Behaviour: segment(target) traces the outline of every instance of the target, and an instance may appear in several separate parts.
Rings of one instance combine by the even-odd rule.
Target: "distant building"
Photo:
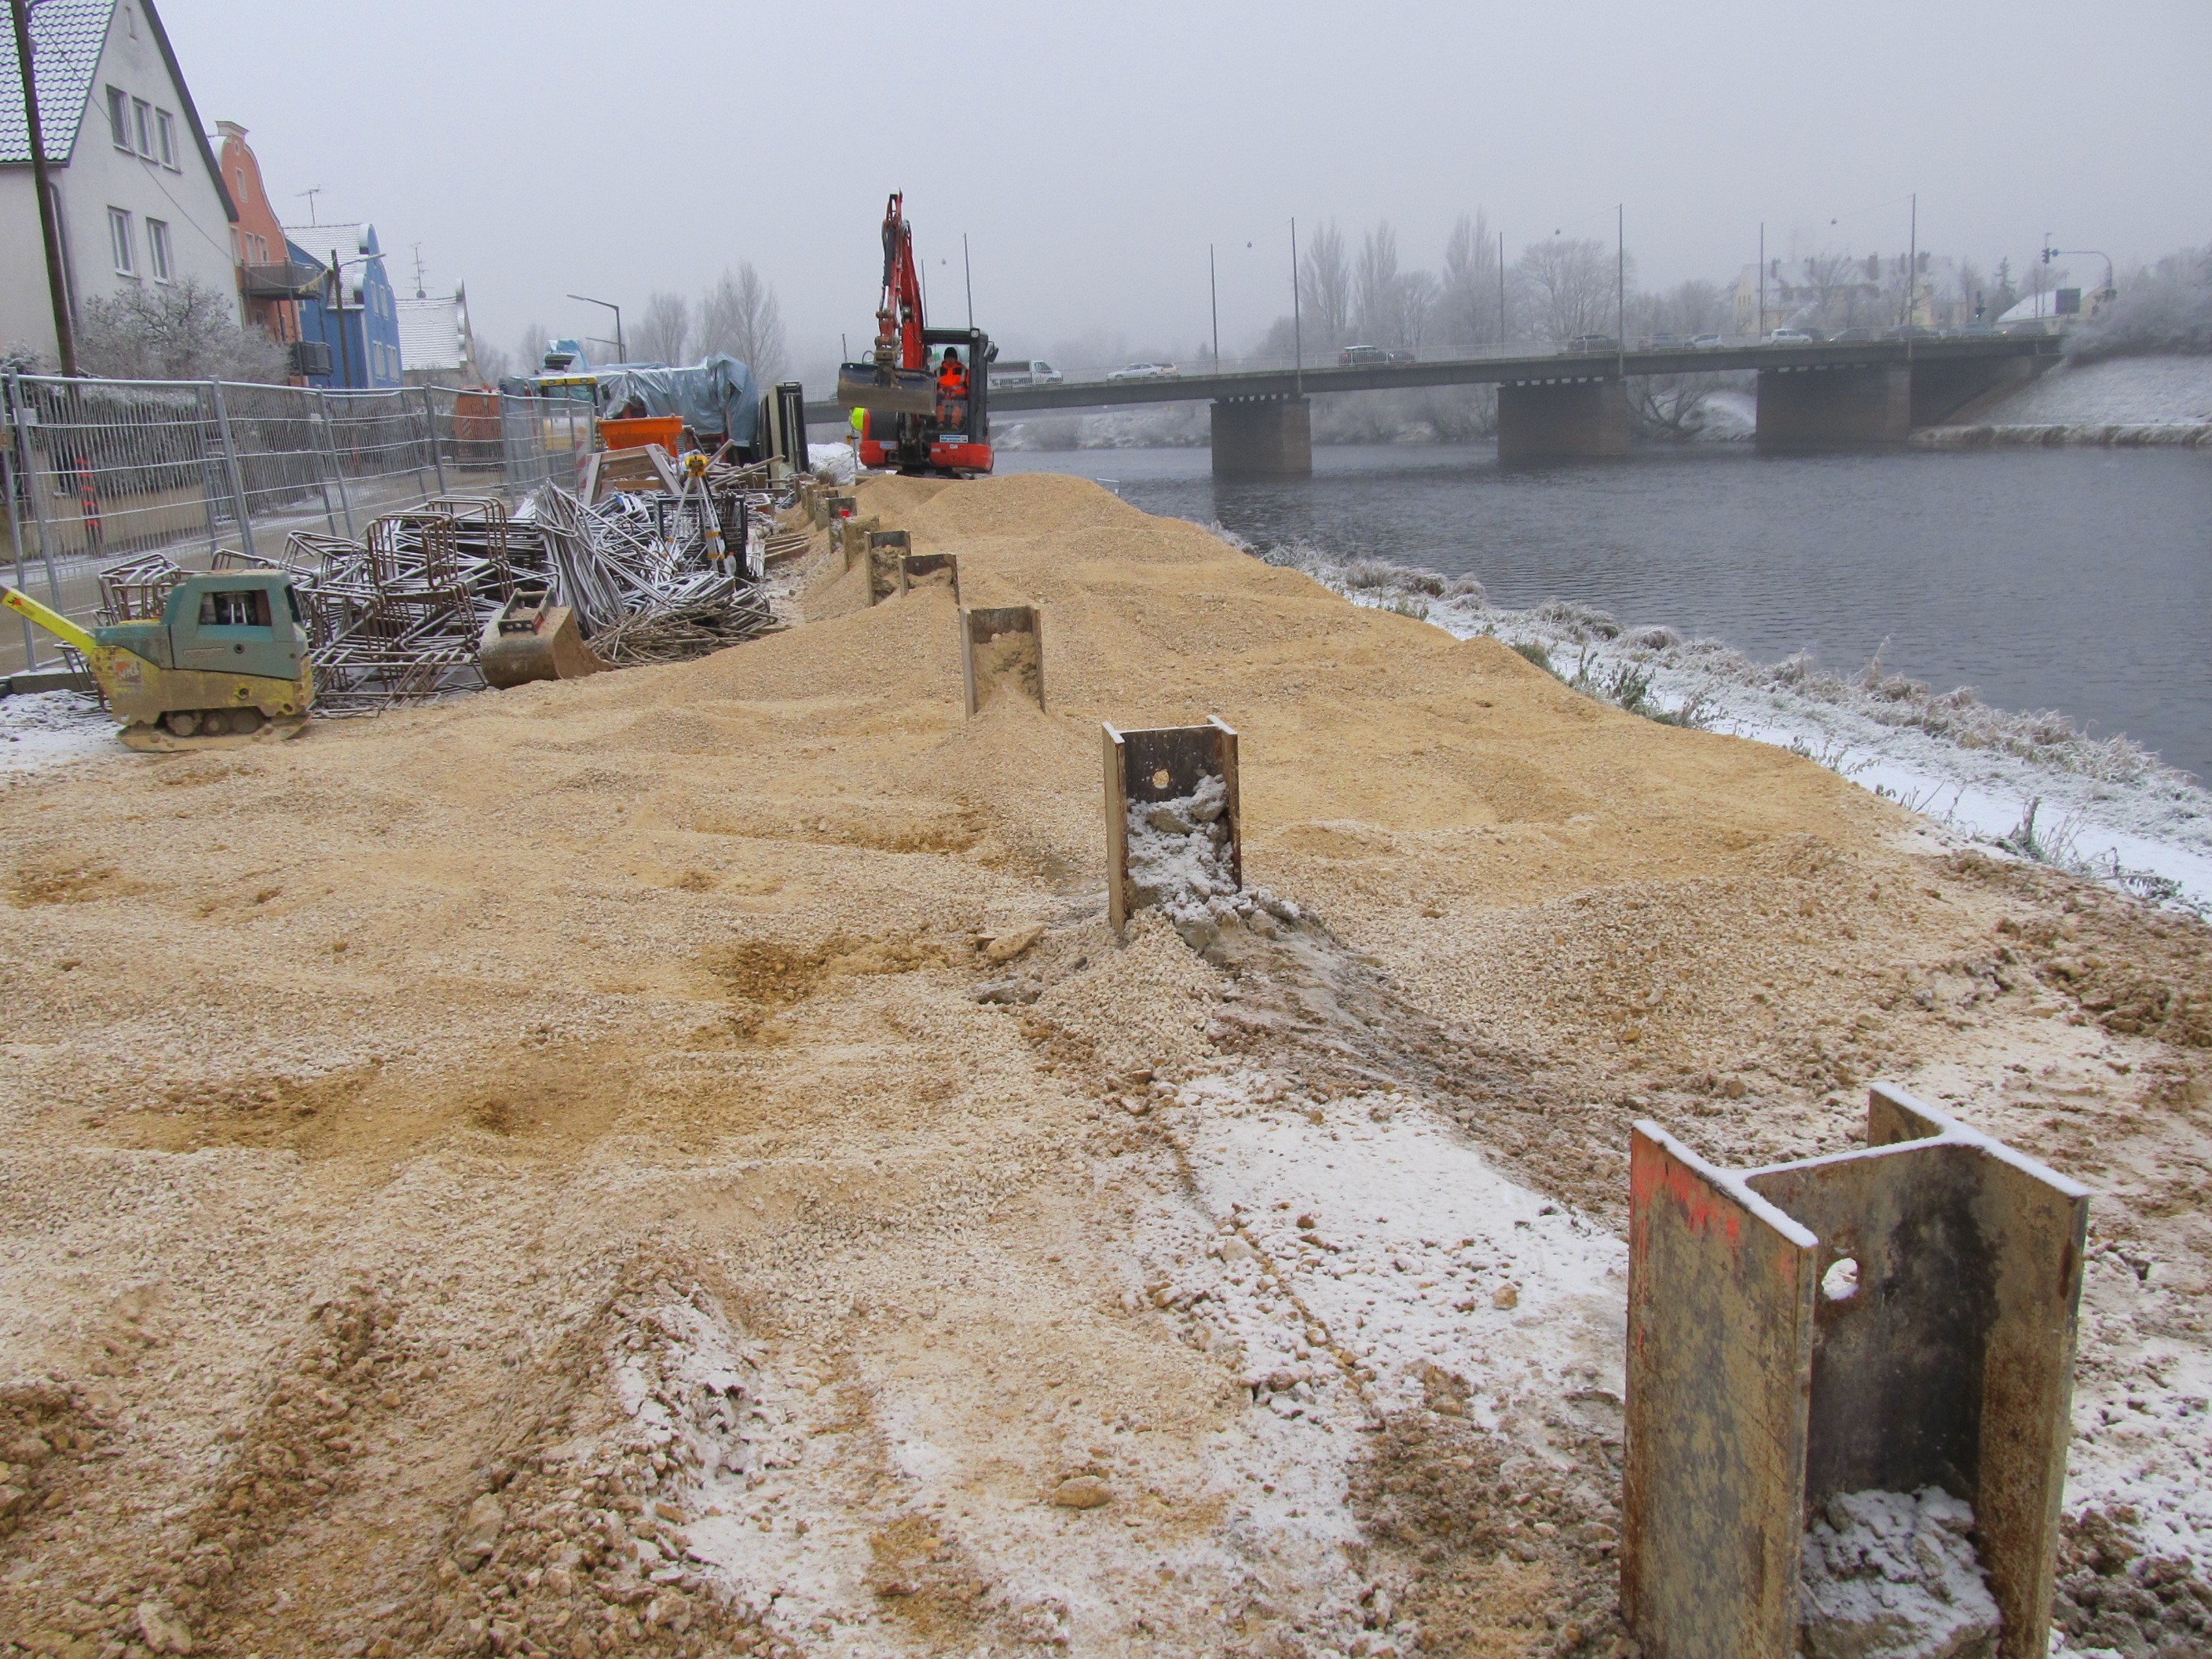
[[[459,386],[476,385],[482,380],[475,362],[474,347],[464,287],[458,285],[450,295],[417,294],[397,301],[403,375],[407,384]]]
[[[1917,253],[1908,303],[1905,256],[1826,254],[1806,258],[1770,258],[1764,277],[1757,264],[1744,265],[1731,292],[1733,332],[1748,337],[1764,329],[1796,326],[1831,333],[1859,327],[1878,331],[1910,322],[1920,326],[1952,326],[1972,319],[1958,311],[1955,260],[1923,251]]]
[[[153,0],[46,0],[30,13],[35,77],[46,152],[59,221],[69,309],[77,318],[86,301],[134,286],[193,281],[222,295],[235,292],[232,202]],[[58,349],[13,28],[0,27],[0,350],[55,363]]]
[[[331,351],[329,374],[307,376],[309,385],[359,389],[395,387],[404,384],[397,302],[374,228],[369,223],[293,226],[283,228],[293,262],[314,267],[315,281],[300,301],[300,325],[304,338],[322,341]],[[334,263],[338,280],[331,280]]]
[[[216,124],[221,144],[219,167],[236,210],[232,235],[238,286],[246,324],[262,328],[274,339],[289,346],[302,339],[299,302],[315,283],[320,267],[295,262],[284,232],[265,190],[257,157],[246,142],[246,129],[226,119]],[[305,384],[301,354],[293,353],[294,382]]]

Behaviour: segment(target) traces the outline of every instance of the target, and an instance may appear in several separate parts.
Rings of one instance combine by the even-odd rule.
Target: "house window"
[[[169,225],[165,222],[149,218],[147,222],[149,261],[154,278],[158,283],[172,281],[173,269]]]
[[[158,154],[163,165],[173,170],[178,168],[174,116],[170,112],[157,109],[155,116]]]
[[[127,151],[132,149],[129,126],[128,98],[121,88],[111,86],[105,88],[112,144],[118,149]]]
[[[146,100],[133,99],[132,102],[137,152],[142,157],[151,160],[154,155],[152,107]]]
[[[109,207],[108,214],[114,269],[118,275],[136,276],[136,268],[133,251],[132,216],[127,210]]]

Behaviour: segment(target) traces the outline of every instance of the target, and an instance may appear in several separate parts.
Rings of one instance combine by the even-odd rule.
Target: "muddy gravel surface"
[[[216,755],[101,755],[19,773],[0,799],[0,1648],[60,1655],[1209,1655],[1615,1654],[1626,1126],[1651,1116],[1721,1162],[1762,1163],[1852,1146],[1872,1079],[1898,1081],[2094,1188],[2062,1623],[2123,1653],[2202,1652],[2208,1377],[2203,1208],[2212,989],[2204,928],[2063,877],[1966,852],[1829,772],[1771,747],[1652,724],[1582,697],[1503,647],[1368,609],[1077,481],[1032,475],[966,485],[868,480],[862,511],[958,562],[961,602],[1043,607],[1047,713],[1015,674],[966,720],[952,592],[936,581],[877,601],[820,538],[787,580],[789,630],[692,664],[520,688]],[[1246,878],[1277,900],[1194,941],[1149,912],[1118,937],[1105,922],[1099,726],[1194,723],[1215,714],[1240,731]]]

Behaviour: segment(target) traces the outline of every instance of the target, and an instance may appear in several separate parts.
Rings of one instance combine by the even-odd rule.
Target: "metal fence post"
[[[21,445],[23,485],[33,512],[40,554],[46,574],[52,604],[57,611],[63,608],[58,570],[40,489],[36,453],[32,445],[27,425],[17,426]],[[10,376],[16,380],[18,410],[35,413],[35,404],[22,398],[19,377]]]
[[[221,381],[210,380],[210,384],[235,520],[245,554],[250,559],[258,558],[252,538],[249,508]]]
[[[21,412],[27,407],[21,398],[20,378],[10,371],[0,383],[0,405],[9,426],[8,444],[0,452],[0,487],[4,487],[8,500],[9,523],[15,563],[15,586],[21,589],[25,579],[25,522],[17,489],[26,476],[17,457],[25,440]],[[39,669],[35,630],[27,617],[20,618],[23,632],[27,672]]]
[[[440,495],[446,495],[447,488],[438,434],[436,413],[432,388],[425,386],[421,388],[429,449],[437,477]]]
[[[319,421],[324,441],[324,450],[330,471],[330,480],[336,484],[345,527],[344,533],[349,538],[356,534],[343,472],[337,450],[334,422],[331,413],[329,392],[322,389],[312,389],[316,400]]]

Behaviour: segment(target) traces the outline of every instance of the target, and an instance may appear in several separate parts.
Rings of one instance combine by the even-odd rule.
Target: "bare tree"
[[[1397,243],[1394,230],[1387,220],[1380,222],[1364,238],[1353,273],[1356,330],[1364,338],[1382,345],[1399,346],[1406,343],[1398,337],[1400,271]]]
[[[1503,340],[1507,335],[1498,268],[1498,252],[1485,212],[1479,209],[1474,216],[1460,215],[1446,243],[1443,276],[1437,297],[1437,321],[1444,338],[1450,343],[1474,344]]]
[[[86,373],[118,378],[161,380],[221,379],[239,381],[282,383],[288,373],[284,349],[258,328],[243,330],[235,319],[235,299],[188,277],[174,284],[132,285],[112,295],[91,298],[83,302],[77,337],[77,360]]]
[[[672,365],[685,363],[692,336],[690,303],[682,295],[670,291],[657,291],[649,295],[640,320],[632,327],[628,343],[635,351],[637,361]]]
[[[699,348],[704,355],[724,351],[750,366],[758,384],[773,385],[784,375],[788,358],[786,332],[774,288],[762,277],[749,261],[726,271],[703,299],[700,309]]]
[[[1596,240],[1554,238],[1528,244],[1516,263],[1516,272],[1538,331],[1543,337],[1558,343],[1581,335],[1610,332],[1615,319],[1616,259],[1614,252]]]
[[[1435,275],[1425,270],[1401,274],[1395,286],[1395,313],[1393,343],[1416,349],[1422,345],[1437,309],[1440,284]]]
[[[490,342],[479,339],[475,343],[474,356],[478,378],[482,382],[495,386],[515,374],[513,358],[507,349]]]
[[[519,374],[527,376],[542,373],[544,357],[552,339],[544,324],[534,321],[526,325],[519,340],[516,353]]]
[[[1352,273],[1343,236],[1333,220],[1313,233],[1303,258],[1299,283],[1304,308],[1304,332],[1325,350],[1344,343],[1350,326],[1352,299]]]

